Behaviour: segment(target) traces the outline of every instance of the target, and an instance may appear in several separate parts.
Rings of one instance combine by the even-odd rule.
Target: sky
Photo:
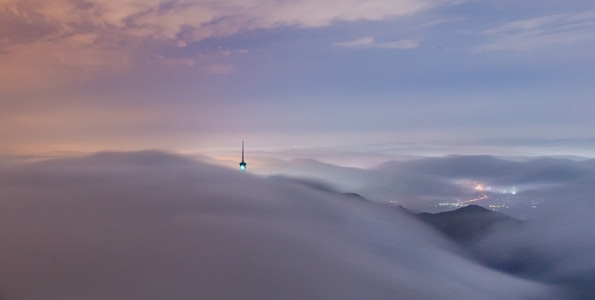
[[[0,155],[14,155],[154,149],[221,156],[223,150],[238,149],[242,135],[252,150],[273,151],[288,149],[374,150],[401,147],[432,149],[434,154],[457,154],[479,152],[526,154],[595,156],[593,128],[595,60],[595,5],[590,1],[371,0],[367,1],[335,0],[225,0],[142,0],[0,0],[0,141]]]
[[[589,1],[366,0],[0,0],[0,241],[0,299],[161,299],[165,298],[256,299],[394,299],[395,295],[413,299],[592,299],[595,268],[593,201],[595,174],[594,96],[595,60],[595,4]],[[489,232],[472,247],[487,261],[524,265],[530,274],[520,277],[485,267],[460,247],[389,204],[430,212],[453,209],[452,204],[479,204],[524,220],[520,230]],[[247,173],[237,172],[242,136],[246,143]],[[357,193],[369,201],[344,193]]]

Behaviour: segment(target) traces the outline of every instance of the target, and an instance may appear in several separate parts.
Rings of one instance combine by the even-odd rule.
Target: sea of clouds
[[[477,245],[486,255],[481,259],[472,258],[467,251],[409,215],[388,207],[301,181],[280,177],[263,177],[198,162],[189,158],[161,152],[148,151],[127,153],[101,153],[86,157],[59,159],[30,163],[5,163],[0,166],[0,300],[23,299],[557,299],[579,295],[590,295],[588,275],[595,270],[593,211],[574,206],[575,213],[532,225],[516,233],[496,232]],[[500,259],[506,263],[517,259],[519,248],[532,250],[539,255],[539,263],[528,263],[528,269],[536,265],[542,267],[532,273],[507,274],[488,265]]]

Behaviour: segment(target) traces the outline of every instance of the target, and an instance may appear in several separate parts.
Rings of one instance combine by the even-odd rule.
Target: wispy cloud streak
[[[410,49],[419,47],[419,42],[414,40],[406,39],[396,41],[388,42],[377,42],[374,38],[370,37],[363,37],[358,39],[350,41],[344,42],[340,42],[333,44],[338,47],[357,48],[373,48],[396,49]]]
[[[528,51],[543,47],[564,46],[573,46],[593,43],[592,35],[595,36],[595,11],[585,11],[587,12],[557,14],[521,20],[507,23],[497,27],[482,31],[481,34],[489,40],[486,43],[477,47],[475,51],[503,51],[507,50],[518,51]]]
[[[97,72],[108,72],[129,67],[139,60],[154,61],[168,63],[169,60],[154,59],[164,55],[163,47],[181,47],[210,38],[225,37],[256,29],[266,29],[284,26],[293,26],[305,28],[323,27],[338,21],[351,21],[364,20],[379,21],[400,16],[410,15],[426,9],[452,2],[447,0],[426,0],[422,1],[402,0],[396,1],[376,0],[363,2],[330,0],[320,1],[305,0],[293,1],[260,0],[242,1],[223,1],[197,0],[173,1],[158,0],[146,1],[128,0],[122,1],[104,0],[76,1],[72,0],[42,1],[38,0],[24,1],[3,0],[0,4],[0,75],[0,82],[7,88],[17,89],[42,84],[57,84],[56,79],[67,82],[85,79],[75,74],[83,73],[92,76]],[[187,56],[185,66],[202,67],[208,71],[211,63],[201,64],[199,57]],[[412,48],[411,42],[399,41],[379,46],[387,48]],[[222,73],[219,66],[214,73]]]

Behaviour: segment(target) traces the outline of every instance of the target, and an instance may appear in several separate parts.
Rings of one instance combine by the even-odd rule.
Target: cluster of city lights
[[[516,186],[513,186],[513,187],[509,189],[505,188],[504,189],[500,188],[492,188],[492,186],[486,186],[482,183],[480,183],[475,181],[473,182],[474,186],[473,190],[480,192],[496,192],[504,194],[510,194],[514,195],[518,192]]]
[[[487,208],[494,210],[507,209],[509,208],[521,200],[517,195],[517,186],[507,187],[496,187],[474,180],[460,180],[455,182],[456,184],[464,187],[465,189],[470,191],[473,196],[468,199],[449,199],[436,204],[436,207],[460,208],[472,204],[481,204]],[[531,207],[535,208],[538,204],[534,201],[531,201]]]

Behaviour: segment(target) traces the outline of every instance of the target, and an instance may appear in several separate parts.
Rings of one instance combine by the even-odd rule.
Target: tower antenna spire
[[[244,160],[244,138],[242,135],[242,153],[241,151],[242,159],[240,163],[239,164],[241,172],[246,170],[246,166],[247,164]]]

